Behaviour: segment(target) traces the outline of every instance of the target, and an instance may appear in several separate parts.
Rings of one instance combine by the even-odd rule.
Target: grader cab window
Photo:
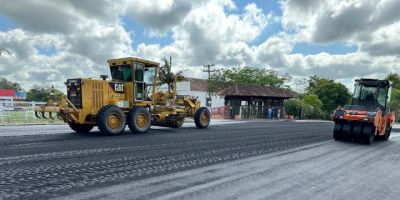
[[[146,67],[145,69],[144,78],[144,82],[147,84],[153,84],[153,83],[155,76],[156,72],[156,68],[152,67]]]
[[[145,87],[145,96],[146,100],[151,100],[152,93],[153,89],[153,82],[155,78],[156,72],[156,68],[154,67],[145,67],[144,79]]]
[[[118,80],[126,82],[132,81],[132,73],[131,66],[129,65],[115,65],[110,67],[111,75],[113,80]]]
[[[135,94],[136,100],[144,100],[144,89],[145,91],[144,84],[143,80],[144,78],[144,65],[141,63],[135,63],[135,69],[134,67],[135,73]]]
[[[142,68],[144,68],[143,64],[137,63],[135,65],[135,81],[139,81],[142,82],[143,80],[144,73],[144,69]]]

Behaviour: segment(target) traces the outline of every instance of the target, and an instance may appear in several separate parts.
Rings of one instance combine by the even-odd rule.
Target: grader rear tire
[[[128,118],[128,126],[130,129],[132,133],[145,133],[150,129],[151,123],[151,116],[149,110],[143,107],[135,107],[137,108],[133,108],[129,113]]]
[[[95,126],[87,124],[83,124],[69,123],[70,128],[74,131],[78,133],[86,133],[90,132],[93,128]]]
[[[202,129],[207,128],[209,126],[210,122],[211,115],[209,109],[205,107],[200,107],[195,113],[194,118],[195,124],[197,128]]]
[[[107,105],[100,109],[96,119],[98,127],[101,133],[107,135],[118,135],[123,133],[126,125],[126,118],[124,112],[118,107],[114,105]]]

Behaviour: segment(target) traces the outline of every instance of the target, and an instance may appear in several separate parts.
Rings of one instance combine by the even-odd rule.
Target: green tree
[[[317,76],[310,76],[308,82],[308,86],[306,90],[307,94],[312,94],[318,96],[322,103],[322,110],[330,113],[334,111],[338,106],[342,106],[350,102],[351,95],[345,85],[335,82],[334,80],[321,78]]]
[[[13,82],[9,81],[5,78],[0,78],[0,89],[13,89],[17,91],[21,91],[22,90],[20,84],[16,82]]]
[[[284,107],[286,114],[291,115],[292,115],[297,118],[301,118],[301,115],[303,107],[303,102],[299,99],[291,99],[284,101]]]
[[[292,78],[288,74],[282,75],[278,74],[278,72],[261,68],[250,67],[246,67],[242,68],[237,67],[230,69],[222,69],[218,70],[214,73],[212,75],[210,79],[210,85],[209,87],[211,92],[217,92],[225,88],[230,85],[238,83],[239,84],[253,85],[270,86],[284,87],[284,84]]]
[[[160,84],[167,84],[168,90],[169,93],[171,89],[172,89],[176,78],[177,81],[181,81],[184,79],[183,72],[184,71],[180,71],[176,73],[173,73],[172,70],[172,66],[171,57],[169,61],[167,58],[163,58],[164,65],[161,67],[159,72]]]
[[[396,73],[389,73],[386,77],[385,79],[391,81],[392,83],[392,87],[396,89],[400,89],[400,75]]]
[[[321,102],[316,95],[306,95],[301,99],[294,99],[286,100],[284,103],[284,107],[287,115],[294,115],[295,118],[306,119],[326,119],[330,116],[329,115],[321,109],[322,104]]]
[[[34,101],[43,102],[47,102],[48,99],[50,95],[50,87],[42,87],[38,85],[34,85],[32,89],[30,89],[27,93],[27,101]],[[64,94],[64,93],[56,89],[55,90],[55,99],[58,101]]]
[[[311,107],[316,108],[320,109],[321,108],[323,104],[321,100],[319,99],[317,95],[309,94],[311,95],[305,95],[302,99],[303,103],[306,105],[313,106]]]
[[[302,113],[302,118],[307,119],[327,119],[329,118],[329,114],[325,114],[327,113],[323,111],[323,110],[319,108],[315,108],[315,107],[309,105],[303,104]]]
[[[392,83],[392,89],[390,103],[389,105],[390,109],[391,110],[397,113],[399,113],[400,111],[400,75],[396,73],[389,73],[385,79],[391,81]]]

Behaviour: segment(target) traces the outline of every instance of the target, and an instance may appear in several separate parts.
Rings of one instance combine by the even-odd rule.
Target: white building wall
[[[221,107],[223,107],[225,102],[224,96],[213,95],[211,98],[212,102],[212,108]]]
[[[188,95],[190,92],[190,82],[188,81],[184,81],[180,82],[177,82],[177,93],[180,94],[181,92],[181,95]]]
[[[185,95],[195,97],[197,97],[199,101],[200,99],[201,105],[202,106],[206,106],[206,99],[208,95],[207,92],[201,91],[191,91],[190,88],[190,81],[183,81],[181,82],[177,82],[177,95]],[[224,97],[222,96],[218,96],[214,95],[211,97],[212,101],[212,108],[216,107],[220,107],[224,106]],[[162,85],[159,89],[161,91],[167,91],[167,89],[166,85]]]

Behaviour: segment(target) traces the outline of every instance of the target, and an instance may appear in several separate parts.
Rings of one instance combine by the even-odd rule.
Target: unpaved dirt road
[[[0,137],[0,197],[7,199],[126,199],[313,199],[396,199],[400,193],[397,184],[400,180],[400,173],[396,171],[400,163],[399,145],[400,135],[394,133],[389,142],[376,142],[372,146],[332,141],[331,136],[332,124],[328,122],[267,122],[260,121],[214,126],[204,130],[187,127],[180,129],[155,129],[146,134],[138,135],[128,133],[122,136],[110,137],[99,136],[95,133],[82,135],[74,134],[67,129],[61,134],[57,128],[57,134],[48,134],[45,126],[32,126],[25,131],[45,131],[44,135],[39,135],[8,137]],[[8,127],[8,131],[19,131],[21,127],[12,128]]]

